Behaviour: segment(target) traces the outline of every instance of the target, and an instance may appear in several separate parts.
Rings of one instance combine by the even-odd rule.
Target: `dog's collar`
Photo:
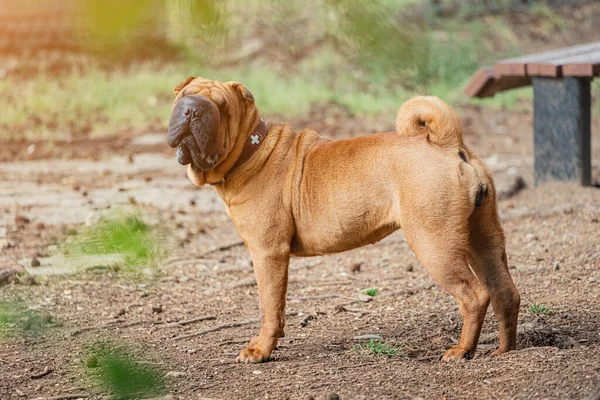
[[[267,123],[261,118],[259,123],[253,133],[249,135],[244,144],[244,146],[240,155],[233,166],[227,172],[222,182],[237,168],[246,161],[251,158],[261,145],[263,142],[268,132]]]

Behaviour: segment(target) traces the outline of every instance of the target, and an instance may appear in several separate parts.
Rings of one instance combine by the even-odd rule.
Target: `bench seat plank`
[[[600,49],[595,51],[571,56],[558,58],[541,62],[529,63],[526,66],[526,72],[528,76],[536,76],[559,77],[563,75],[565,67],[566,68],[572,73],[577,70],[578,76],[594,76],[594,66],[600,66]],[[577,65],[578,67],[568,69],[569,65]]]
[[[557,60],[578,55],[600,51],[600,42],[593,42],[562,49],[549,51],[518,57],[498,61],[494,67],[494,75],[498,78],[505,76],[524,76],[528,74],[527,65],[533,63],[540,63],[552,60]]]
[[[512,76],[504,77],[501,79],[495,79],[493,68],[489,67],[490,68],[484,68],[477,71],[465,89],[465,93],[470,97],[475,97],[482,98],[494,96],[496,93],[512,89],[532,85],[531,77],[523,76]]]
[[[490,97],[497,93],[519,87],[531,85],[532,77],[553,77],[557,78],[565,76],[582,77],[591,77],[600,76],[600,42],[593,42],[580,45],[507,59],[499,60],[494,66],[478,70],[472,77],[465,89],[465,93],[471,97]]]

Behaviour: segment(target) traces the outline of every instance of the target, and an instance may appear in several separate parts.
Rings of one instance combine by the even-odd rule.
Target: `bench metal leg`
[[[590,115],[591,109],[590,80],[586,78],[567,77],[563,78],[551,78],[533,77],[534,97],[534,181],[536,186],[542,183],[555,180],[579,181],[582,185],[587,186],[591,184],[591,140]]]

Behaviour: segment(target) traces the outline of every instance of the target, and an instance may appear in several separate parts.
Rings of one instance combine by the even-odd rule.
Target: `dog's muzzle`
[[[217,163],[224,151],[219,135],[220,114],[216,105],[204,96],[196,95],[190,95],[181,98],[175,105],[172,111],[169,123],[168,138],[169,147],[176,148],[176,154],[179,164],[186,165],[192,163],[197,167],[203,170],[209,170]]]

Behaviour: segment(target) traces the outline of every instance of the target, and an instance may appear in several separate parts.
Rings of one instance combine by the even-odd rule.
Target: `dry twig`
[[[209,316],[202,316],[193,318],[186,320],[175,322],[162,324],[157,327],[158,329],[163,328],[168,328],[188,325],[197,322],[208,320],[215,320],[217,316],[211,315],[207,315]]]
[[[215,253],[224,251],[229,250],[236,247],[243,246],[244,242],[240,240],[236,242],[218,247],[214,249],[208,251],[198,256],[199,258],[203,258],[208,255]]]
[[[219,346],[221,346],[237,344],[247,343],[248,341],[248,339],[246,337],[245,339],[241,339],[225,341],[218,343]]]
[[[345,365],[337,367],[336,370],[340,371],[342,370],[355,368],[368,367],[372,366],[376,363],[370,362],[366,362],[368,363],[355,364]]]
[[[75,393],[73,394],[67,394],[59,395],[48,397],[40,397],[33,399],[36,400],[68,400],[75,399],[86,398],[90,397],[90,394],[86,393]]]
[[[515,350],[508,352],[500,354],[500,356],[512,355],[517,354],[535,351],[546,350],[557,350],[559,349],[555,346],[541,346],[537,347],[530,347],[522,349]]]
[[[200,260],[198,259],[203,259],[207,256],[216,253],[232,249],[233,248],[244,245],[243,241],[236,242],[221,246],[210,250],[206,252],[201,254],[197,254],[190,256],[189,255],[185,257],[176,258],[169,260],[162,265],[167,266],[175,264],[190,262]]]
[[[289,301],[298,301],[317,300],[333,298],[342,298],[346,297],[340,294],[327,294],[329,295],[325,295],[303,296],[288,296],[287,299]]]
[[[42,372],[35,374],[31,375],[30,379],[39,379],[48,375],[53,372],[53,369],[47,366],[45,366]]]
[[[375,311],[367,309],[354,308],[348,307],[344,305],[341,305],[337,307],[336,310],[341,311],[343,311],[355,313],[360,313],[364,314],[369,313],[375,313]]]
[[[222,324],[209,328],[201,330],[185,335],[179,336],[174,338],[174,340],[182,340],[187,339],[192,337],[201,336],[205,334],[225,329],[233,328],[242,326],[249,325],[260,322],[260,318],[253,318],[245,321],[226,323]],[[286,317],[295,316],[299,314],[298,312],[289,312],[291,313],[286,313]]]
[[[115,327],[122,328],[126,328],[146,323],[152,323],[152,321],[135,321],[127,323],[121,325],[122,322],[125,322],[122,320],[117,320],[101,325],[92,326],[86,327],[81,328],[72,332],[70,336],[77,336],[83,333],[96,330]]]

